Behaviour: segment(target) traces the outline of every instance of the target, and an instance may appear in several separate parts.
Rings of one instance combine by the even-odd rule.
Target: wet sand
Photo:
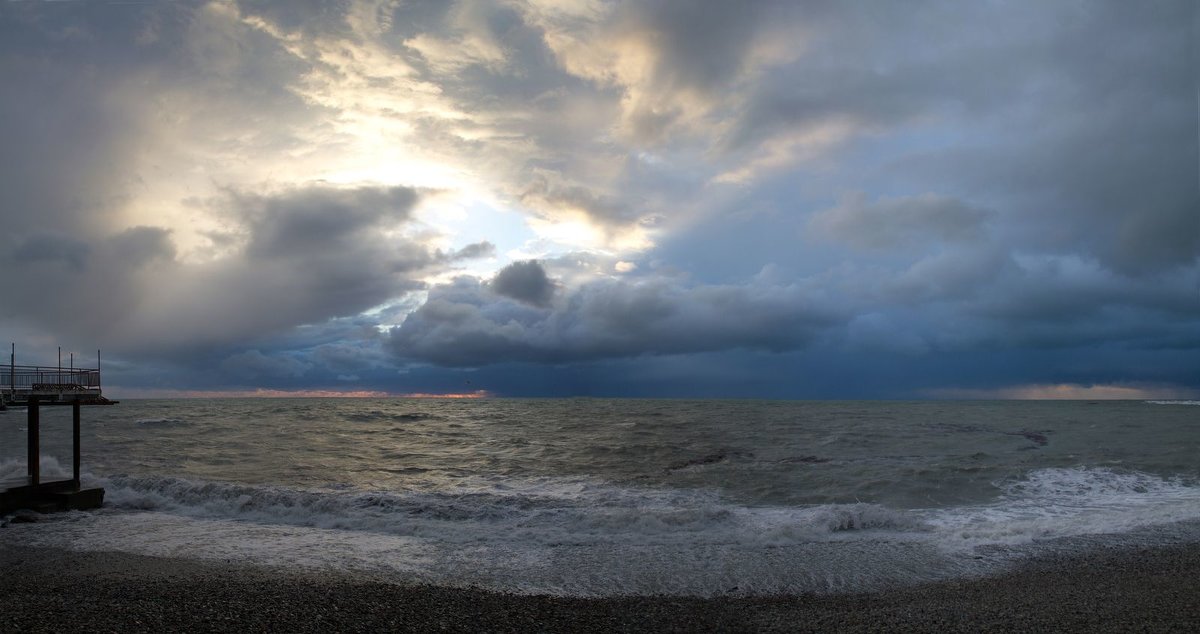
[[[501,632],[568,631],[598,632],[807,631],[1195,631],[1200,630],[1200,545],[1100,551],[1043,560],[993,578],[932,584],[869,594],[756,598],[706,598],[633,597],[594,599],[510,595],[471,589],[394,585],[334,574],[299,573],[206,562],[111,553],[82,553],[5,545],[0,531],[0,631],[287,631],[492,631]]]

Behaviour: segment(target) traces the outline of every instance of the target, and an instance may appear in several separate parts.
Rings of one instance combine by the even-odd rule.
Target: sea
[[[122,552],[354,575],[379,580],[574,596],[667,595],[702,596],[856,592],[995,573],[1026,561],[1080,549],[1200,541],[1200,401],[943,401],[877,402],[591,399],[261,399],[129,400],[117,405],[82,409],[83,483],[106,489],[104,508],[41,516],[35,523],[0,520],[0,548],[5,544]],[[42,408],[42,477],[70,476],[71,428],[69,408]],[[25,474],[25,410],[0,411],[0,480]]]

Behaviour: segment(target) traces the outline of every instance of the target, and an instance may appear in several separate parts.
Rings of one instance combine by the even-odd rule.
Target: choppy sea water
[[[84,481],[107,490],[105,509],[57,515],[0,529],[0,543],[125,552],[357,573],[395,581],[477,586],[506,591],[594,596],[620,594],[760,594],[870,590],[891,585],[984,574],[1069,543],[1126,543],[1149,539],[1200,540],[1200,401],[1047,402],[803,402],[626,400],[250,399],[141,401],[84,409],[83,441]],[[69,409],[43,408],[43,473],[70,472]],[[0,477],[23,474],[25,411],[0,412]]]

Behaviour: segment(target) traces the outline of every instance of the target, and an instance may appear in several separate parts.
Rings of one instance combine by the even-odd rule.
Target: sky
[[[269,0],[129,2],[0,3],[0,341],[17,343],[17,363],[54,365],[58,347],[90,366],[103,348],[106,395],[125,396],[364,394],[792,398],[1197,398],[1200,392],[1200,9],[1190,0],[1146,2],[1056,0],[867,2]]]

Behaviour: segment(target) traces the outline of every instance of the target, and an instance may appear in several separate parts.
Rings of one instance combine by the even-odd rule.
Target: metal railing
[[[99,369],[61,368],[52,366],[0,365],[0,391],[16,390],[21,391],[74,391],[99,389],[101,384]]]

